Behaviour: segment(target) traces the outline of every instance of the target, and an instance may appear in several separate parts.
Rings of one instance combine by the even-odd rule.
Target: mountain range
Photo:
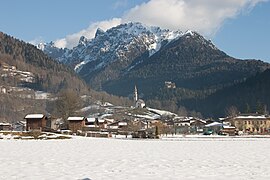
[[[208,40],[198,33],[193,31],[172,31],[155,27],[151,27],[145,26],[140,23],[127,23],[112,28],[105,31],[98,29],[94,38],[92,39],[81,37],[77,46],[72,49],[60,49],[54,46],[54,42],[47,44],[41,44],[37,46],[45,52],[45,53],[62,63],[66,64],[75,70],[79,76],[83,79],[93,88],[97,90],[104,90],[109,93],[120,96],[132,96],[134,86],[137,85],[141,96],[150,104],[147,105],[166,107],[166,104],[172,104],[175,112],[179,107],[184,106],[191,110],[199,111],[206,116],[218,115],[208,111],[193,102],[203,102],[207,104],[209,109],[216,106],[211,99],[214,94],[240,83],[245,83],[247,79],[261,73],[270,67],[268,63],[258,60],[244,60],[233,58],[217,48],[210,40]],[[219,107],[223,113],[227,106],[238,105],[237,101]],[[167,86],[168,82],[176,86]],[[224,101],[223,97],[220,97],[220,101]],[[232,92],[231,96],[235,96]]]

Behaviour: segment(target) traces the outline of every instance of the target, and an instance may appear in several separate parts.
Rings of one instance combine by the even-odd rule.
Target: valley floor
[[[69,180],[80,179],[89,180],[114,179],[119,180],[134,179],[160,179],[164,180],[183,179],[191,180],[200,179],[225,179],[235,180],[248,179],[270,179],[270,153],[268,152],[270,148],[270,138],[199,138],[195,137],[170,140],[139,140],[107,139],[77,137],[69,140],[0,140],[0,179],[62,179]]]

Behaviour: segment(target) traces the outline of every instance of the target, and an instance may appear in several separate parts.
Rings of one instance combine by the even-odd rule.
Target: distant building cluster
[[[169,81],[165,81],[165,87],[169,89],[175,89],[176,88],[176,84],[173,82]]]
[[[65,120],[61,119],[55,119],[49,116],[42,114],[27,114],[24,118],[25,121],[19,121],[13,124],[1,122],[0,125],[0,131],[37,131],[54,132],[68,134],[73,134],[91,137],[112,137],[119,135],[130,136],[134,138],[158,138],[159,136],[174,135],[180,134],[185,135],[191,134],[212,135],[212,134],[233,136],[240,135],[266,135],[270,134],[270,116],[266,115],[252,114],[243,114],[233,117],[222,118],[216,121],[208,119],[203,119],[192,117],[172,117],[152,119],[144,118],[135,118],[131,120],[124,119],[120,120],[116,120],[104,117],[89,117],[75,116],[69,117]],[[64,121],[67,121],[67,127],[63,128]]]
[[[0,73],[2,78],[13,77],[19,78],[17,79],[23,82],[27,82],[30,83],[34,82],[35,78],[34,79],[34,74],[32,72],[22,71],[18,70],[15,66],[11,66],[7,64],[3,63],[0,64],[0,69],[1,73]]]

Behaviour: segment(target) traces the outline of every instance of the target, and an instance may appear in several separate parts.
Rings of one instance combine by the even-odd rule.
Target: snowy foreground
[[[86,138],[77,138],[68,140],[0,140],[0,179],[61,179],[65,180],[72,179],[96,180],[105,179],[115,179],[119,180],[136,179],[168,179],[166,180],[180,179],[189,180],[194,179],[205,179],[209,180],[224,179],[236,180],[247,179],[270,179],[270,138],[183,138],[172,140],[132,140],[110,139]]]

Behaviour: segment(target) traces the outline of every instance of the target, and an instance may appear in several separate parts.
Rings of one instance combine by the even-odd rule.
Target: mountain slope
[[[215,90],[233,84],[253,75],[257,72],[261,72],[268,68],[269,64],[259,61],[252,60],[246,61],[236,59],[229,56],[215,47],[212,42],[207,40],[196,32],[188,31],[187,32],[163,30],[157,27],[146,27],[139,23],[127,23],[110,29],[105,32],[100,29],[97,30],[95,38],[88,40],[82,36],[78,45],[71,50],[63,50],[62,56],[55,56],[58,60],[67,64],[74,68],[79,75],[95,89],[104,90],[110,93],[127,96],[133,88],[134,84],[138,84],[143,94],[149,96],[152,90],[156,90],[164,87],[164,81],[171,81],[175,83],[177,87],[186,88],[196,90]],[[129,83],[126,91],[120,88]]]
[[[247,77],[254,75],[257,72],[263,72],[270,65],[261,61],[249,60],[240,60],[230,57],[223,52],[219,50],[210,42],[204,39],[203,37],[196,33],[186,34],[168,44],[163,47],[156,53],[152,56],[144,58],[143,60],[139,60],[139,63],[135,62],[131,65],[132,69],[121,74],[122,75],[118,78],[109,82],[105,82],[102,89],[114,94],[123,94],[127,95],[128,92],[118,87],[128,86],[128,82],[130,87],[132,84],[137,84],[141,90],[147,97],[154,98],[156,97],[157,93],[162,94],[165,88],[164,82],[169,81],[174,82],[178,88],[194,90],[209,91],[209,93],[223,87],[229,86],[235,83],[243,81]]]
[[[175,32],[167,30],[163,30],[157,27],[145,27],[139,23],[126,23],[110,29],[105,32],[100,29],[97,30],[96,35],[94,39],[88,40],[82,36],[78,46],[64,53],[62,57],[52,56],[62,62],[68,64],[75,69],[77,73],[95,88],[101,89],[103,82],[114,79],[119,77],[120,73],[126,69],[135,59],[144,55],[150,56],[159,50],[161,46],[178,37],[183,35],[184,33],[177,31]],[[45,48],[44,50],[49,56],[50,54]]]
[[[134,85],[137,85],[140,92],[140,96],[149,101],[152,100],[159,101],[163,104],[174,104],[179,107],[185,105],[184,101],[199,101],[206,98],[210,95],[221,89],[235,85],[258,73],[270,68],[270,64],[257,60],[242,60],[231,57],[216,47],[213,43],[194,31],[187,31],[187,32],[164,30],[157,27],[146,27],[139,23],[126,23],[110,29],[105,32],[100,29],[97,30],[95,38],[89,40],[81,36],[79,45],[70,50],[62,50],[62,55],[57,54],[56,59],[69,65],[89,84],[95,89],[100,90],[104,90],[112,94],[123,96],[132,96]],[[169,88],[166,83],[175,84],[174,88]],[[188,109],[199,109],[196,104]]]
[[[40,90],[55,93],[60,91],[61,89],[66,88],[73,89],[79,92],[87,92],[88,88],[86,84],[70,69],[66,66],[53,60],[46,55],[41,51],[34,46],[18,40],[5,34],[0,32],[0,59],[2,64],[7,64],[8,66],[12,66],[21,71],[31,72],[33,75],[33,81],[29,82],[21,81],[20,79],[16,79],[16,76],[12,77],[7,76],[1,80],[8,82],[10,78],[14,78],[14,84],[24,87],[29,87],[36,90]]]
[[[196,108],[197,111],[203,112],[207,115],[212,117],[225,116],[226,114],[226,109],[230,108],[231,106],[235,106],[240,112],[244,112],[247,110],[247,106],[249,106],[251,112],[256,112],[258,107],[258,103],[265,105],[266,109],[270,107],[270,69],[265,71],[249,78],[245,81],[235,85],[219,90],[208,97],[202,100],[197,101],[185,102],[187,107],[191,107]],[[206,107],[212,107],[211,108]]]

